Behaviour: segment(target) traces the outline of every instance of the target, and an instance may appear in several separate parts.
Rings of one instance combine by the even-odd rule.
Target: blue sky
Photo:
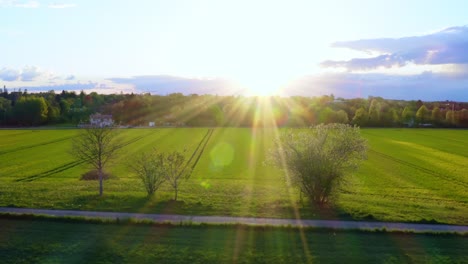
[[[434,100],[468,100],[468,5],[467,1],[380,1],[376,0],[348,1],[341,0],[313,1],[202,1],[157,1],[109,1],[30,1],[0,0],[0,83],[10,89],[47,90],[95,90],[101,92],[146,92],[165,94],[171,92],[264,95],[272,94],[313,96],[333,93],[337,96],[352,97],[382,96],[386,98]]]

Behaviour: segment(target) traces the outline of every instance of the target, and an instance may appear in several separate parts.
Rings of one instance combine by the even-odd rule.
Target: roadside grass
[[[108,223],[96,223],[62,222],[45,219],[40,221],[27,220],[0,219],[0,253],[3,263],[36,263],[40,262],[85,263],[222,263],[230,262],[243,263],[299,263],[316,262],[339,263],[415,263],[463,263],[468,256],[466,249],[467,236],[442,235],[356,231],[344,232],[305,229],[256,227],[239,225],[229,226],[158,225],[123,223],[118,224]]]
[[[70,155],[71,140],[78,130],[0,130],[0,206],[32,207],[43,208],[207,215],[220,215],[281,218],[340,219],[356,219],[411,222],[432,222],[468,225],[468,196],[466,192],[468,185],[468,130],[416,129],[362,129],[363,136],[369,140],[368,160],[364,161],[360,169],[348,178],[337,198],[335,209],[320,211],[313,208],[305,200],[301,201],[297,190],[287,186],[282,172],[277,168],[264,164],[268,150],[272,147],[276,131],[272,129],[230,128],[216,128],[207,138],[208,128],[163,128],[159,129],[122,129],[118,140],[124,147],[107,172],[117,177],[104,182],[104,197],[97,197],[97,182],[78,180],[90,168],[78,162]],[[191,179],[181,184],[180,201],[171,203],[172,189],[164,184],[154,197],[147,197],[142,185],[133,175],[128,166],[139,153],[150,150],[155,147],[162,151],[187,148],[187,159],[197,150],[193,162],[197,161]]]

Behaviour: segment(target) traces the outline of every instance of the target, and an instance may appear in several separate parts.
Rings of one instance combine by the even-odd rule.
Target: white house
[[[112,126],[114,123],[113,118],[112,120],[112,115],[102,115],[98,113],[96,114],[90,115],[90,124],[91,126],[100,127]]]

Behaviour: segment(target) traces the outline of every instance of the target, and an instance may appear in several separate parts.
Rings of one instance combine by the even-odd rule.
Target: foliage
[[[429,111],[425,105],[422,105],[418,110],[416,113],[416,119],[419,124],[422,124],[428,121],[429,121]]]
[[[1,120],[0,124],[6,124],[7,120],[7,115],[9,115],[12,107],[11,105],[11,101],[2,97],[0,97],[0,120]]]
[[[37,97],[31,96],[33,97],[21,97],[16,103],[13,109],[15,117],[19,125],[38,125],[43,124],[47,120],[47,116],[48,112],[47,105],[43,97]]]
[[[434,107],[432,111],[431,112],[431,120],[434,124],[439,125],[443,120],[441,111],[439,107]]]
[[[295,96],[287,98],[273,97],[257,97],[202,95],[184,95],[180,93],[169,94],[165,96],[146,94],[100,94],[93,92],[86,94],[83,90],[79,93],[64,91],[56,94],[54,90],[38,93],[30,93],[19,91],[9,92],[5,89],[0,95],[0,105],[1,125],[19,125],[24,126],[67,123],[71,124],[86,123],[90,114],[98,112],[112,115],[116,124],[135,126],[148,125],[148,122],[155,122],[156,126],[191,126],[204,127],[208,126],[253,127],[273,127],[277,126],[304,127],[321,123],[352,123],[361,126],[382,127],[412,125],[415,120],[416,111],[424,105],[430,113],[438,107],[441,115],[438,122],[428,117],[425,122],[440,127],[468,127],[468,121],[462,109],[468,109],[468,102],[451,102],[445,101],[433,102],[390,100],[379,97],[358,98],[350,99],[336,98],[332,95],[325,95],[317,97],[307,97]],[[22,101],[36,99],[43,100],[46,105],[46,113],[42,107],[24,107]],[[445,119],[448,110],[454,111],[453,115],[449,113],[449,119]],[[30,117],[35,117],[33,122]]]
[[[408,107],[405,107],[402,113],[402,120],[407,123],[410,124],[415,121],[414,120],[415,114],[413,110],[411,110],[411,108],[407,106]]]
[[[369,114],[368,112],[369,121],[368,121],[371,126],[376,126],[379,124],[380,120],[380,114],[381,106],[379,102],[375,99],[373,99],[369,107]]]
[[[449,124],[455,125],[455,112],[451,110],[448,110],[446,113],[446,123]]]
[[[156,149],[151,152],[143,153],[138,156],[130,165],[131,168],[137,176],[142,182],[146,190],[148,195],[152,195],[158,190],[162,183],[166,180],[164,168],[164,162],[165,156],[163,153],[159,153]]]
[[[318,125],[307,130],[295,132],[291,131],[282,134],[278,143],[279,150],[272,152],[272,157],[275,164],[279,167],[285,169],[291,183],[299,187],[301,191],[307,195],[311,201],[319,205],[323,205],[329,202],[331,194],[335,191],[337,187],[343,180],[345,173],[357,168],[358,162],[365,158],[367,149],[366,140],[361,137],[359,128],[341,124],[332,124],[328,125]]]
[[[368,118],[368,114],[366,111],[363,107],[357,109],[354,116],[352,120],[352,123],[359,126],[363,126],[367,125],[369,117]]]
[[[103,188],[104,170],[106,166],[114,156],[117,150],[122,147],[116,141],[117,130],[112,127],[90,127],[88,128],[82,129],[77,137],[73,139],[71,153],[73,155],[79,160],[89,164],[98,171],[99,177],[99,195],[103,196]]]

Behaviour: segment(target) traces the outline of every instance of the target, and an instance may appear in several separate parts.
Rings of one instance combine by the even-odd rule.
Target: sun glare
[[[281,88],[288,82],[289,78],[276,74],[266,75],[254,75],[249,76],[245,76],[241,78],[238,78],[240,83],[246,90],[246,96],[272,96],[280,94]]]

